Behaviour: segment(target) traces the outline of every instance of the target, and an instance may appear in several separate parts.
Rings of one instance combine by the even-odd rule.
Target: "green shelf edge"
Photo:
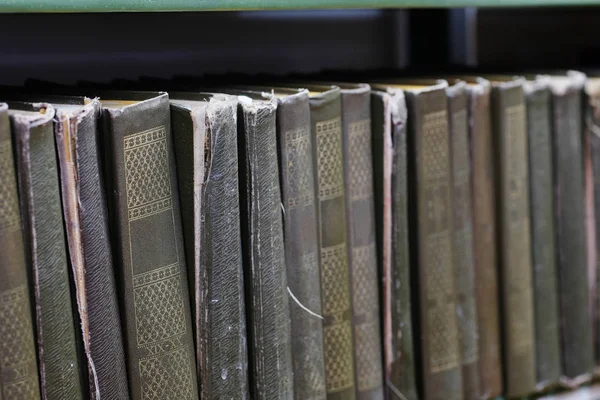
[[[68,12],[76,13],[91,12],[159,12],[226,11],[272,10],[317,9],[395,8],[438,7],[444,8],[457,7],[492,7],[537,6],[600,5],[600,0],[0,0],[0,13],[35,13]]]

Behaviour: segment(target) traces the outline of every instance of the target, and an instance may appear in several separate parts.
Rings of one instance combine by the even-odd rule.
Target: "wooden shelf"
[[[77,13],[90,12],[162,12],[195,11],[288,10],[299,9],[378,8],[465,7],[503,7],[526,6],[563,6],[586,5],[600,5],[600,0],[53,0],[0,0],[0,13],[38,13],[61,12]]]

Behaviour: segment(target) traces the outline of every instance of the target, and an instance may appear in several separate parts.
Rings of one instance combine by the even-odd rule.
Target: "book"
[[[55,135],[59,163],[62,200],[70,263],[73,275],[89,384],[85,390],[89,392],[92,399],[108,398],[125,400],[129,399],[125,359],[110,239],[104,181],[101,170],[99,126],[100,107],[99,100],[80,97],[36,96],[53,104],[56,111]]]
[[[478,367],[479,355],[478,339],[479,333],[477,314],[473,235],[471,168],[468,123],[468,94],[465,82],[459,81],[447,88],[450,143],[450,154],[452,166],[453,247],[457,303],[457,312],[463,383],[463,395],[465,399],[476,399],[480,398],[479,373]]]
[[[492,83],[492,113],[494,142],[496,149],[497,219],[500,274],[500,290],[502,317],[504,395],[512,397],[527,395],[535,391],[536,383],[532,276],[529,207],[528,158],[526,107],[523,86],[524,80],[520,78],[497,78]]]
[[[29,295],[28,276],[19,205],[17,181],[13,155],[13,145],[11,139],[11,124],[9,118],[8,106],[4,102],[0,106],[0,249],[0,277],[0,349],[0,397],[7,399],[39,399],[40,395],[36,351],[36,342],[34,337],[33,318]],[[27,117],[15,115],[17,126],[30,126]],[[42,123],[46,121],[41,114],[40,119]]]
[[[350,271],[352,306],[352,321],[354,344],[355,393],[357,399],[383,399],[383,379],[379,311],[379,298],[375,232],[372,155],[371,148],[371,119],[370,86],[366,84],[340,84],[342,111],[342,134],[343,158],[348,256],[348,263]]]
[[[54,126],[55,110],[51,105],[43,103],[28,103],[10,102],[12,130],[15,146],[20,205],[23,212],[23,219],[26,257],[30,270],[35,304],[41,397],[51,399],[83,399],[83,393],[74,303],[72,296],[62,211],[58,166],[54,136]]]
[[[319,257],[322,297],[325,365],[327,400],[351,400],[355,398],[354,372],[354,346],[351,319],[351,299],[346,226],[342,126],[342,107],[339,87],[334,86],[310,87],[311,135],[313,146],[313,168],[316,184]]]
[[[584,172],[583,155],[582,90],[585,83],[585,75],[574,72],[565,77],[555,76],[549,77],[549,84],[552,95],[552,117],[554,164],[554,190],[555,196],[556,234],[562,349],[562,370],[565,385],[575,386],[590,379],[594,362],[592,349],[593,344],[590,306],[589,301],[588,272],[586,250]]]
[[[473,249],[475,270],[479,360],[478,364],[480,395],[484,398],[491,398],[502,395],[503,389],[501,358],[499,298],[499,291],[496,237],[496,209],[495,170],[494,161],[495,149],[492,135],[491,104],[491,83],[483,78],[471,78],[466,89],[469,99],[468,111],[471,170],[473,234]]]
[[[372,140],[375,210],[379,268],[382,279],[381,301],[383,329],[383,351],[386,397],[395,400],[417,400],[412,327],[411,274],[408,239],[407,147],[407,110],[403,91],[373,84],[371,99]]]
[[[594,194],[594,219],[596,235],[593,245],[596,250],[596,255],[600,254],[600,127],[600,79],[593,77],[589,77],[586,82],[584,89],[586,102],[583,104],[584,108],[585,136],[589,144],[589,148],[593,178]],[[591,301],[593,305],[593,323],[595,358],[595,366],[600,365],[600,336],[597,335],[600,331],[600,294],[598,282],[600,278],[600,261],[597,256],[596,263],[596,286],[595,291],[591,293]]]
[[[180,192],[186,255],[190,279],[194,286],[192,298],[200,398],[248,398],[246,324],[241,240],[237,137],[237,97],[215,94],[174,92],[170,94],[172,131]]]
[[[291,335],[282,218],[281,196],[277,155],[276,116],[277,102],[273,99],[263,100],[260,94],[252,98],[248,92],[246,96],[238,96],[238,117],[241,213],[242,217],[242,242],[248,310],[249,354],[253,399],[293,398],[293,381],[291,347]]]
[[[98,92],[102,102],[102,127],[104,135],[109,201],[117,273],[125,337],[130,394],[133,399],[160,398],[196,399],[198,395],[186,265],[170,121],[169,99],[167,93],[135,92]]]
[[[291,339],[294,383],[294,395],[296,399],[325,399],[326,395],[325,370],[323,344],[323,323],[321,298],[321,272],[319,266],[315,180],[312,158],[314,144],[311,137],[311,121],[308,91],[304,89],[298,90],[287,90],[279,88],[274,90],[273,94],[277,100],[277,140],[279,153],[280,177],[283,208],[284,242],[287,270],[291,327],[292,335]]]
[[[397,85],[405,93],[408,112],[408,153],[409,199],[411,263],[419,269],[413,278],[414,287],[418,289],[415,294],[416,306],[419,311],[417,318],[417,336],[420,340],[417,346],[420,374],[420,399],[463,398],[463,390],[459,333],[456,310],[457,302],[453,250],[453,216],[451,148],[448,121],[448,111],[445,81],[440,81],[434,85],[421,85],[409,82],[407,86]]]
[[[524,87],[526,99],[529,172],[530,215],[533,276],[536,368],[537,391],[546,390],[557,384],[561,374],[560,337],[558,307],[558,285],[556,273],[554,211],[552,174],[553,168],[551,110],[551,95],[546,81],[542,78],[525,82]]]

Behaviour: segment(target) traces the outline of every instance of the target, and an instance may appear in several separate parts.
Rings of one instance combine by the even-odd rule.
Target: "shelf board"
[[[427,7],[499,7],[522,6],[562,6],[585,5],[600,5],[600,0],[0,0],[0,13],[4,13],[89,12],[164,12],[187,11],[235,11],[268,10],[319,9],[352,8],[404,8]]]

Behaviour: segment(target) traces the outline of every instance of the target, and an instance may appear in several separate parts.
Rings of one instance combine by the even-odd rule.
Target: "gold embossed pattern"
[[[354,382],[353,371],[353,360],[352,356],[353,350],[351,345],[352,341],[352,334],[350,321],[346,321],[330,326],[324,327],[324,338],[326,354],[326,376],[327,392],[333,392],[340,391],[352,387]]]
[[[142,396],[143,400],[167,400],[191,399],[194,398],[192,376],[189,372],[191,369],[190,360],[185,349],[181,348],[158,358],[150,358],[140,361],[140,372],[142,380]]]
[[[343,313],[349,309],[350,297],[348,285],[343,282],[349,282],[349,276],[347,267],[347,248],[345,243],[322,249],[321,259],[322,271],[323,313],[328,316],[339,313]]]
[[[358,325],[355,330],[355,335],[357,366],[357,382],[359,391],[365,391],[374,389],[380,386],[383,382],[382,369],[372,367],[381,364],[381,356],[379,336],[379,325],[376,320],[371,322]]]
[[[371,119],[367,119],[349,124],[349,153],[352,159],[349,163],[350,171],[350,200],[365,199],[371,197],[373,193],[372,182],[373,182],[371,152],[367,150],[371,148]]]
[[[0,342],[0,369],[3,377],[2,388],[3,399],[28,399],[39,398],[36,366],[36,358],[30,314],[27,287],[23,285],[14,289],[2,292],[0,296]]]
[[[314,197],[310,195],[311,189],[311,180],[313,176],[310,142],[310,133],[305,127],[285,132],[286,140],[286,153],[288,173],[287,172],[289,190],[292,195],[288,198],[287,206],[291,209],[304,206],[311,205]]]
[[[19,212],[17,194],[17,190],[15,186],[14,166],[12,164],[11,142],[8,140],[0,143],[0,232],[17,229],[19,225]]]
[[[365,246],[356,246],[352,249],[353,275],[353,299],[354,313],[358,315],[370,314],[374,312],[373,307],[378,301],[377,294],[377,288],[373,286],[377,281],[375,242]]]
[[[343,161],[342,152],[341,121],[340,117],[316,123],[317,136],[318,164],[319,194],[319,199],[323,200],[335,198],[343,194]]]
[[[427,322],[428,330],[429,366],[432,373],[442,372],[457,367],[460,363],[460,357],[456,316],[456,304],[454,275],[452,260],[450,226],[448,218],[450,212],[448,179],[449,169],[449,141],[447,133],[447,111],[439,111],[424,115],[422,130],[423,135],[422,142],[423,149],[426,215],[424,258],[426,269]]]

